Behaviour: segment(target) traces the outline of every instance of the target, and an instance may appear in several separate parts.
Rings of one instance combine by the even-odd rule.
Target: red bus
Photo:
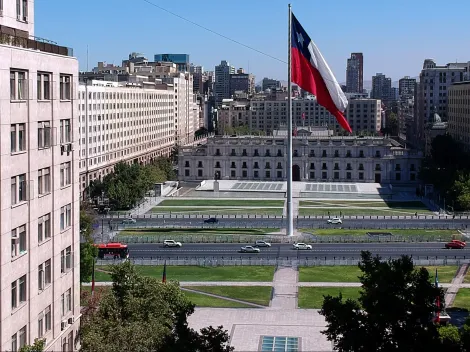
[[[127,259],[129,256],[129,252],[128,247],[126,244],[118,243],[109,243],[105,244],[95,244],[95,245],[99,250],[98,254],[98,258],[103,259],[107,257],[113,257],[113,259],[119,259],[117,258]]]

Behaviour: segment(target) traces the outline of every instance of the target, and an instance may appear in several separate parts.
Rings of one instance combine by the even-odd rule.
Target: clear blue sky
[[[468,44],[470,0],[452,0],[445,2],[434,0],[353,0],[320,1],[316,0],[291,0],[293,12],[320,49],[339,81],[344,81],[346,60],[351,52],[364,52],[364,79],[369,81],[376,72],[382,72],[396,80],[406,75],[417,76],[425,58],[434,58],[438,64],[459,61],[470,61],[470,52]],[[141,0],[35,0],[36,35],[73,48],[80,62],[81,71],[86,69],[87,45],[89,49],[89,68],[96,66],[97,61],[119,64],[133,51],[145,53],[151,61],[155,53],[188,53],[193,63],[204,66],[205,70],[212,70],[222,60],[226,60],[237,68],[242,67],[256,75],[256,83],[266,76],[286,81],[287,69],[285,64],[238,45],[172,15]],[[287,0],[190,0],[169,1],[147,0],[157,5],[219,33],[287,62]]]

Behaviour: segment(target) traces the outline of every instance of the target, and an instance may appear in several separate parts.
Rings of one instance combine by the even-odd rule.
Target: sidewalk
[[[273,294],[270,305],[270,308],[275,309],[297,309],[297,300],[298,292],[297,286],[298,282],[298,271],[291,267],[282,267],[277,269],[274,275],[273,282]]]

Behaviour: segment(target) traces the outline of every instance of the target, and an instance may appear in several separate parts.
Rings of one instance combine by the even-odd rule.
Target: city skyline
[[[241,67],[255,75],[258,83],[264,76],[286,81],[287,73],[287,6],[288,0],[276,0],[272,2],[267,17],[264,4],[242,0],[237,3],[236,12],[244,16],[243,23],[252,22],[254,26],[241,26],[239,16],[233,16],[230,12],[235,11],[231,5],[208,0],[203,7],[191,7],[190,12],[186,3],[160,3],[155,0],[135,2],[133,10],[140,16],[128,16],[129,9],[122,0],[91,2],[93,13],[100,14],[95,21],[85,22],[85,18],[92,16],[88,2],[71,3],[52,0],[36,3],[37,36],[46,38],[74,48],[74,54],[79,60],[81,71],[87,68],[87,45],[88,49],[88,68],[92,69],[98,60],[118,64],[132,51],[142,52],[151,60],[156,53],[188,53],[192,62],[210,71],[224,59],[237,68]],[[422,7],[401,0],[403,7],[396,4],[377,4],[367,0],[360,3],[345,3],[340,11],[331,3],[314,3],[291,0],[293,9],[319,47],[340,83],[345,82],[346,70],[346,61],[352,52],[364,52],[364,81],[369,81],[376,72],[383,72],[394,81],[406,76],[417,77],[425,58],[433,58],[440,64],[468,60],[464,46],[459,46],[448,33],[462,33],[470,30],[470,25],[463,20],[470,7],[468,3],[459,0],[459,11],[454,13],[450,22],[440,17],[435,5]],[[446,30],[429,35],[425,29],[434,17]],[[237,44],[199,27],[204,27],[276,58],[271,58]],[[398,17],[397,25],[383,26],[383,19]],[[367,21],[354,21],[353,14],[367,15]],[[197,24],[190,23],[166,11],[171,12]],[[56,21],[47,21],[50,16],[57,17]],[[380,25],[380,32],[373,29]],[[64,16],[72,12],[75,16]],[[210,48],[217,48],[216,54]],[[401,21],[407,26],[400,26]]]

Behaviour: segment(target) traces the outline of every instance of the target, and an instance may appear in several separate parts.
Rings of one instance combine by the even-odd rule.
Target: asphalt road
[[[470,225],[470,220],[434,219],[348,219],[344,220],[342,225],[328,225],[326,220],[318,219],[299,219],[294,222],[295,228],[316,228],[327,227],[364,228],[430,228],[464,228]],[[164,219],[137,219],[136,224],[123,225],[121,220],[111,220],[113,226],[117,225],[119,229],[141,227],[240,227],[263,228],[286,228],[286,220],[278,219],[240,219],[242,218],[219,219],[219,224],[205,224],[202,219],[171,219],[168,218]],[[105,218],[104,229],[107,230],[108,226],[107,220]]]
[[[241,244],[185,244],[180,248],[164,248],[162,244],[129,244],[129,254],[131,258],[205,258],[227,258],[234,257],[291,258],[299,257],[303,258],[340,259],[359,258],[361,250],[368,250],[385,258],[392,257],[398,257],[404,254],[423,259],[446,258],[455,258],[459,259],[470,258],[470,248],[464,249],[445,249],[443,243],[370,243],[366,244],[313,244],[313,250],[294,250],[291,244],[274,244],[269,248],[261,248],[261,253],[240,253]]]

